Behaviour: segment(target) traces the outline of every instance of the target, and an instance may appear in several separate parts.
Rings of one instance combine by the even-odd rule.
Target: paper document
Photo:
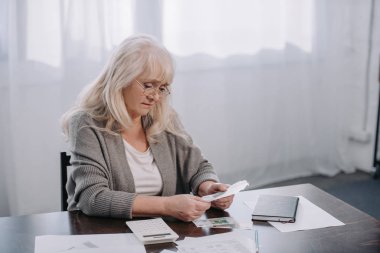
[[[345,224],[340,221],[302,196],[298,196],[299,200],[295,223],[268,222],[273,226],[282,232],[290,232],[302,230],[308,230],[321,228],[335,226],[341,226]],[[255,201],[245,201],[245,205],[246,203],[252,210],[255,205]]]
[[[181,241],[176,241],[177,247],[180,253],[227,253],[252,253],[256,247],[255,241],[251,238],[246,236],[247,233],[236,232],[235,231],[227,233],[206,236],[195,238],[191,238],[187,237]]]
[[[218,199],[233,195],[241,191],[246,188],[249,184],[246,180],[241,180],[243,181],[239,181],[230,186],[229,187],[226,192],[219,192],[209,195],[203,196],[202,199],[209,202],[214,201]]]
[[[118,234],[103,234],[81,235],[51,235],[35,236],[35,249],[34,253],[107,253],[111,252],[115,253],[128,252],[145,253],[145,246],[139,241],[136,238],[132,233],[122,233]]]

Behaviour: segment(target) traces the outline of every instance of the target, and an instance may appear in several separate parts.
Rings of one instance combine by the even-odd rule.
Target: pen
[[[255,230],[255,239],[256,249],[256,253],[259,253],[259,243],[258,232],[259,231]]]

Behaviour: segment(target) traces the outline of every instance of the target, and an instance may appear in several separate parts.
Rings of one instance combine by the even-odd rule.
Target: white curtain
[[[173,86],[172,103],[179,113],[185,126],[205,155],[214,165],[221,179],[228,184],[245,178],[255,187],[285,179],[316,174],[333,175],[341,171],[353,172],[355,163],[351,160],[349,135],[353,128],[361,128],[363,119],[367,62],[371,1],[313,0],[186,0],[179,1],[73,0],[0,0],[0,137],[0,216],[56,211],[60,210],[59,151],[66,151],[66,144],[60,131],[59,118],[74,102],[79,91],[97,76],[113,47],[126,37],[137,32],[149,33],[160,39],[175,56],[177,71]]]

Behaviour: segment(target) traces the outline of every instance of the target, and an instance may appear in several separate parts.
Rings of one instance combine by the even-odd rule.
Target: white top
[[[145,152],[141,152],[137,150],[131,145],[123,139],[127,160],[134,178],[135,187],[136,193],[147,195],[157,195],[161,193],[163,184],[162,180],[161,175],[155,162],[150,148],[148,148]]]

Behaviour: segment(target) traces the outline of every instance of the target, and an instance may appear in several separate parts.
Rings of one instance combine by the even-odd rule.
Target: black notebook
[[[300,198],[292,196],[272,195],[259,195],[258,199],[252,214],[252,220],[268,221],[290,222],[294,223],[296,219],[296,216],[299,199]]]

